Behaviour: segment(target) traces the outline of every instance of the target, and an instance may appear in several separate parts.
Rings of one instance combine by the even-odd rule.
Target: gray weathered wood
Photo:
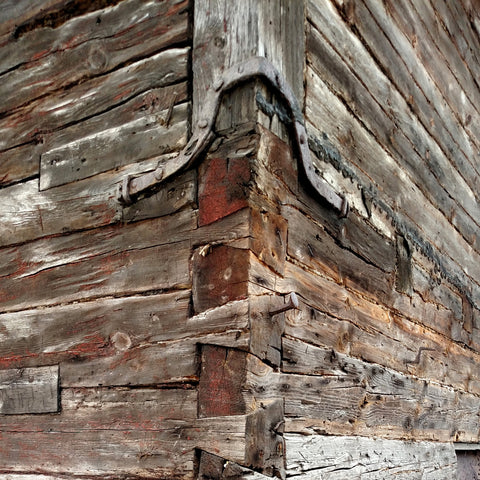
[[[188,104],[183,104],[173,108],[170,125],[162,124],[163,117],[167,116],[168,109],[156,115],[144,115],[142,119],[116,127],[111,128],[83,138],[78,141],[58,147],[41,155],[40,186],[42,190],[92,176],[98,173],[120,167],[124,165],[181,150],[186,143]]]
[[[442,444],[430,442],[411,442],[355,437],[325,436],[321,435],[305,436],[286,434],[287,454],[287,478],[297,478],[303,480],[338,480],[346,478],[346,471],[349,479],[356,480],[391,480],[395,479],[410,480],[450,480],[456,477],[456,461],[455,452],[452,445],[447,443]]]
[[[263,56],[269,59],[282,73],[292,87],[299,101],[303,100],[303,69],[304,57],[303,34],[304,10],[303,1],[288,0],[274,1],[268,0],[260,2],[249,0],[240,4],[221,0],[202,0],[196,2],[194,24],[193,69],[194,73],[193,108],[193,124],[201,119],[202,98],[222,73],[226,69],[253,56]],[[247,88],[227,100],[225,118],[219,122],[224,127],[249,121],[256,118],[256,106],[254,100],[253,90]],[[291,43],[295,42],[296,48],[291,48]]]
[[[370,50],[381,63],[386,73],[402,94],[422,123],[452,162],[462,174],[465,181],[471,185],[474,190],[478,190],[478,169],[471,160],[475,154],[471,144],[475,141],[464,129],[458,118],[456,109],[449,106],[441,90],[429,74],[428,70],[433,62],[422,63],[418,62],[414,46],[388,12],[388,7],[372,2],[356,2],[355,4],[347,3],[342,7],[348,21],[360,31],[362,40],[367,43]],[[432,28],[438,28],[438,23],[429,21]],[[437,9],[442,9],[444,4],[435,5]],[[444,21],[448,22],[450,17],[443,15]]]
[[[143,114],[142,118],[122,125],[118,127],[111,127],[80,139],[45,152],[41,157],[40,176],[40,188],[43,190],[92,176],[96,174],[132,163],[163,155],[168,153],[180,151],[186,143],[188,112],[188,104],[174,106],[173,111],[168,109],[152,114]],[[171,98],[169,102],[174,102],[176,98]],[[169,124],[164,120],[168,116]]]
[[[448,218],[451,207],[456,208],[458,218],[452,220],[460,231],[467,235],[469,223],[477,221],[479,214],[474,192],[450,165],[436,143],[427,135],[398,92],[372,61],[368,52],[345,26],[332,8],[319,9],[314,3],[310,3],[309,14],[315,25],[307,35],[308,43],[309,59],[334,91],[344,99],[384,147],[400,158],[413,179],[421,179],[418,186],[435,199],[436,205]],[[395,108],[395,116],[384,106],[377,102],[377,98],[389,98],[391,103]],[[335,51],[333,47],[336,43],[349,45],[350,55],[343,51]],[[428,165],[424,168],[417,168],[424,161],[418,152],[428,153]],[[357,83],[356,78],[363,81]],[[330,38],[326,43],[325,38]]]
[[[173,222],[171,218],[162,217],[139,224],[134,223],[125,228],[120,225],[79,233],[79,237],[71,236],[37,241],[35,246],[28,244],[17,249],[17,260],[22,259],[30,267],[17,269],[6,273],[0,288],[0,298],[2,298],[2,311],[18,309],[22,306],[26,308],[36,305],[66,302],[94,296],[127,293],[186,285],[190,283],[188,264],[190,253],[190,242],[184,239],[187,233],[196,227],[196,217],[193,211],[178,214],[177,222]],[[76,246],[79,239],[81,247]]]
[[[28,144],[11,150],[0,152],[0,188],[17,182],[26,180],[39,175],[39,161],[42,149],[42,145],[38,144]]]
[[[143,343],[185,338],[190,332],[188,318],[190,290],[147,296],[133,296],[126,298],[112,298],[42,309],[34,309],[0,315],[0,355],[2,368],[20,367],[44,363],[48,361],[58,362],[71,358],[79,359],[100,356],[116,351],[115,345],[120,348]],[[203,330],[208,332],[220,330],[221,319],[215,328],[215,321],[205,322],[210,327]],[[200,333],[202,331],[202,321],[193,322]]]
[[[47,366],[32,368],[0,370],[0,415],[25,414],[33,414],[57,412],[59,408],[59,387],[58,366]]]
[[[0,111],[5,112],[26,104],[41,96],[47,95],[76,83],[80,83],[89,78],[104,74],[136,59],[150,56],[171,45],[180,44],[188,40],[188,0],[162,2],[127,0],[105,9],[94,11],[68,21],[56,29],[46,28],[38,28],[27,33],[4,47],[0,59],[0,70],[3,74],[0,89],[2,100]]]
[[[413,220],[416,230],[426,235],[426,240],[431,241],[442,253],[442,260],[449,269],[461,278],[465,276],[458,267],[458,263],[475,268],[476,262],[472,260],[472,255],[476,257],[478,250],[474,234],[466,239],[459,235],[446,218],[438,212],[434,203],[430,203],[422,192],[408,180],[400,165],[397,165],[392,157],[388,156],[352,116],[338,98],[330,92],[326,86],[313,71],[308,71],[307,78],[311,85],[307,99],[307,118],[324,118],[320,128],[329,135],[343,157],[359,165],[364,164],[369,165],[368,169],[377,186],[379,198],[375,199],[378,204],[383,198],[382,191],[392,198],[385,198],[386,203],[395,205],[397,218],[409,225]],[[371,181],[362,175],[360,167],[356,172],[362,185],[370,185]],[[385,229],[382,224],[376,223],[377,228]],[[467,281],[476,277],[478,273],[474,273]],[[442,236],[441,232],[450,232]],[[339,127],[331,128],[331,124]],[[346,141],[349,137],[353,141]]]
[[[196,412],[196,391],[187,389],[159,390],[109,390],[105,389],[89,390],[64,390],[60,414],[53,416],[40,415],[28,417],[9,416],[0,423],[0,431],[2,435],[2,474],[26,472],[69,475],[108,476],[128,475],[151,478],[153,471],[158,476],[167,476],[169,471],[173,478],[188,478],[189,472],[193,471],[194,443],[190,440]],[[62,445],[61,453],[58,445]]]
[[[187,76],[187,69],[189,48],[174,48],[162,52],[119,69],[107,75],[92,79],[56,95],[43,97],[5,117],[0,120],[0,151],[34,140],[41,140],[42,135],[62,128],[66,125],[78,122],[116,106],[151,88],[158,88],[184,80]],[[42,117],[41,127],[37,120]]]
[[[118,222],[122,219],[123,208],[118,199],[118,189],[126,175],[132,175],[155,168],[159,162],[167,161],[171,156],[167,155],[121,168],[117,171],[109,172],[39,193],[38,180],[34,180],[9,187],[0,190],[0,196],[3,206],[0,216],[2,227],[0,231],[0,246],[19,244],[46,236],[94,228]],[[164,207],[164,213],[170,213],[175,211],[175,197],[170,201],[168,195]]]
[[[286,277],[292,280],[277,282],[277,289],[284,292],[295,291],[309,305],[302,308],[301,312],[288,313],[285,329],[287,333],[310,342],[333,348],[337,351],[390,367],[402,372],[414,374],[473,392],[478,392],[480,387],[476,366],[478,354],[463,346],[447,340],[445,334],[437,332],[423,325],[431,325],[439,330],[451,328],[451,313],[438,308],[435,304],[423,303],[420,297],[414,297],[413,303],[409,297],[399,296],[396,309],[404,315],[393,314],[379,305],[343,288],[335,283],[287,264]],[[416,357],[421,346],[435,349],[422,354],[418,362],[412,362]]]
[[[342,249],[334,239],[319,225],[308,219],[295,209],[290,208],[282,210],[288,222],[288,254],[310,268],[315,269],[327,274],[338,282],[363,292],[379,300],[387,303],[391,295],[393,284],[392,271],[394,267],[392,257],[389,263],[381,264],[374,266],[364,261],[348,249]]]
[[[278,391],[285,391],[285,411],[287,416],[293,417],[287,429],[294,431],[315,429],[314,425],[321,426],[328,433],[340,432],[370,436],[377,434],[392,438],[418,438],[446,441],[477,441],[480,420],[476,407],[476,397],[444,386],[385,368],[377,364],[369,364],[335,352],[331,349],[318,347],[286,338],[284,342],[285,361],[282,368],[296,374],[292,376],[282,376],[279,380]],[[413,364],[418,359],[410,359]],[[311,427],[307,427],[311,419]]]

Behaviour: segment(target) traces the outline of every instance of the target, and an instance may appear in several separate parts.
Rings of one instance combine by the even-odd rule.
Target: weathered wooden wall
[[[336,468],[350,468],[348,478],[428,478],[456,478],[452,442],[479,442],[479,355],[480,287],[478,228],[480,223],[479,184],[479,96],[478,71],[480,48],[478,4],[470,2],[310,0],[306,2],[306,89],[305,112],[311,150],[316,154],[318,170],[338,190],[346,194],[352,209],[347,219],[334,221],[309,202],[288,200],[282,215],[289,224],[286,275],[302,299],[301,312],[288,314],[283,345],[283,385],[290,386],[285,396],[286,431],[313,437],[294,437],[291,445],[304,445],[310,453],[291,454],[308,457],[292,466],[292,476],[306,471],[300,478],[345,478]],[[399,443],[381,444],[385,454],[392,449],[392,464],[374,457],[379,447],[359,440],[354,447],[341,447],[343,434],[387,438]],[[437,466],[419,458],[412,462],[406,439],[441,442],[425,447]],[[340,458],[329,460],[314,457],[327,448],[352,453],[345,466]],[[447,445],[448,455],[439,454]],[[317,434],[335,436],[323,439]]]
[[[197,421],[195,381],[197,370],[195,340],[178,345],[179,339],[190,335],[189,312],[191,281],[189,258],[192,243],[199,241],[195,205],[195,176],[193,172],[176,179],[156,197],[157,203],[137,204],[134,209],[124,209],[117,199],[117,189],[125,176],[157,167],[157,163],[174,155],[185,145],[188,134],[190,99],[191,3],[187,0],[149,1],[127,0],[72,1],[34,1],[4,2],[0,10],[0,133],[0,273],[0,413],[0,477],[5,478],[63,478],[70,475],[85,478],[178,478],[193,472],[195,458],[192,429],[206,435],[211,426]],[[197,334],[215,334],[217,328],[205,318],[208,326],[197,323]]]
[[[0,397],[0,475],[11,480],[72,478],[257,479],[274,476],[304,479],[455,479],[455,444],[480,442],[480,373],[479,168],[478,62],[480,55],[480,8],[467,0],[440,2],[354,0],[275,0],[232,2],[225,0],[74,0],[7,1],[0,9]],[[266,56],[287,79],[304,108],[309,144],[319,175],[350,202],[350,213],[342,219],[307,185],[282,100],[258,80],[226,94],[218,117],[216,139],[197,165],[162,183],[154,194],[127,206],[118,199],[127,180],[175,159],[203,117],[202,102],[220,74],[254,55]],[[300,308],[281,313],[290,292],[296,292]]]

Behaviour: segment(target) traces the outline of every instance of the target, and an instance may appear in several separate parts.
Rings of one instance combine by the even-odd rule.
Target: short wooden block
[[[202,348],[200,381],[198,389],[198,409],[200,417],[214,417],[246,414],[246,407],[243,395],[243,389],[246,379],[247,352],[211,345],[204,345]]]
[[[58,365],[44,367],[17,369],[11,369],[0,371],[0,415],[45,413],[57,412],[59,408]]]
[[[248,293],[249,251],[222,245],[212,247],[203,247],[195,253],[193,264],[193,296],[195,313],[199,313],[208,309],[222,305],[234,300],[246,299]]]
[[[201,166],[199,182],[199,225],[205,225],[216,221],[247,206],[248,189],[248,184],[251,178],[250,165],[250,160],[246,157],[241,158],[212,158],[208,160]]]

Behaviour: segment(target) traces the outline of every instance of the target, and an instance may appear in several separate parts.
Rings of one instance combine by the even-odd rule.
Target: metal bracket
[[[276,68],[265,57],[253,57],[252,59],[228,69],[207,93],[206,100],[202,110],[205,115],[195,126],[192,137],[181,153],[175,158],[157,167],[157,169],[134,178],[128,179],[120,186],[119,200],[126,205],[133,203],[139,196],[153,189],[172,176],[192,166],[193,164],[209,146],[215,137],[214,129],[222,98],[224,94],[240,84],[259,78],[269,85],[285,103],[292,122],[293,131],[303,169],[309,182],[319,195],[336,210],[342,218],[348,214],[348,202],[344,197],[334,191],[332,187],[323,179],[317,175],[311,157],[302,113],[297,100],[290,86]]]

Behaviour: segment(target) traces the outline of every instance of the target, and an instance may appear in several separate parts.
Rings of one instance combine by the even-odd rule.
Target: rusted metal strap
[[[255,57],[247,61],[228,69],[207,93],[206,100],[202,110],[204,115],[195,126],[192,137],[181,153],[175,158],[158,166],[155,170],[134,178],[126,178],[120,188],[119,199],[126,204],[131,204],[141,195],[153,189],[172,176],[192,166],[211,143],[215,136],[214,128],[223,95],[240,84],[259,78],[269,85],[287,106],[291,118],[295,140],[306,177],[315,190],[342,216],[346,216],[348,212],[348,202],[344,197],[337,193],[333,189],[325,180],[318,176],[313,165],[308,144],[302,113],[297,100],[290,86],[276,68],[265,57]]]

